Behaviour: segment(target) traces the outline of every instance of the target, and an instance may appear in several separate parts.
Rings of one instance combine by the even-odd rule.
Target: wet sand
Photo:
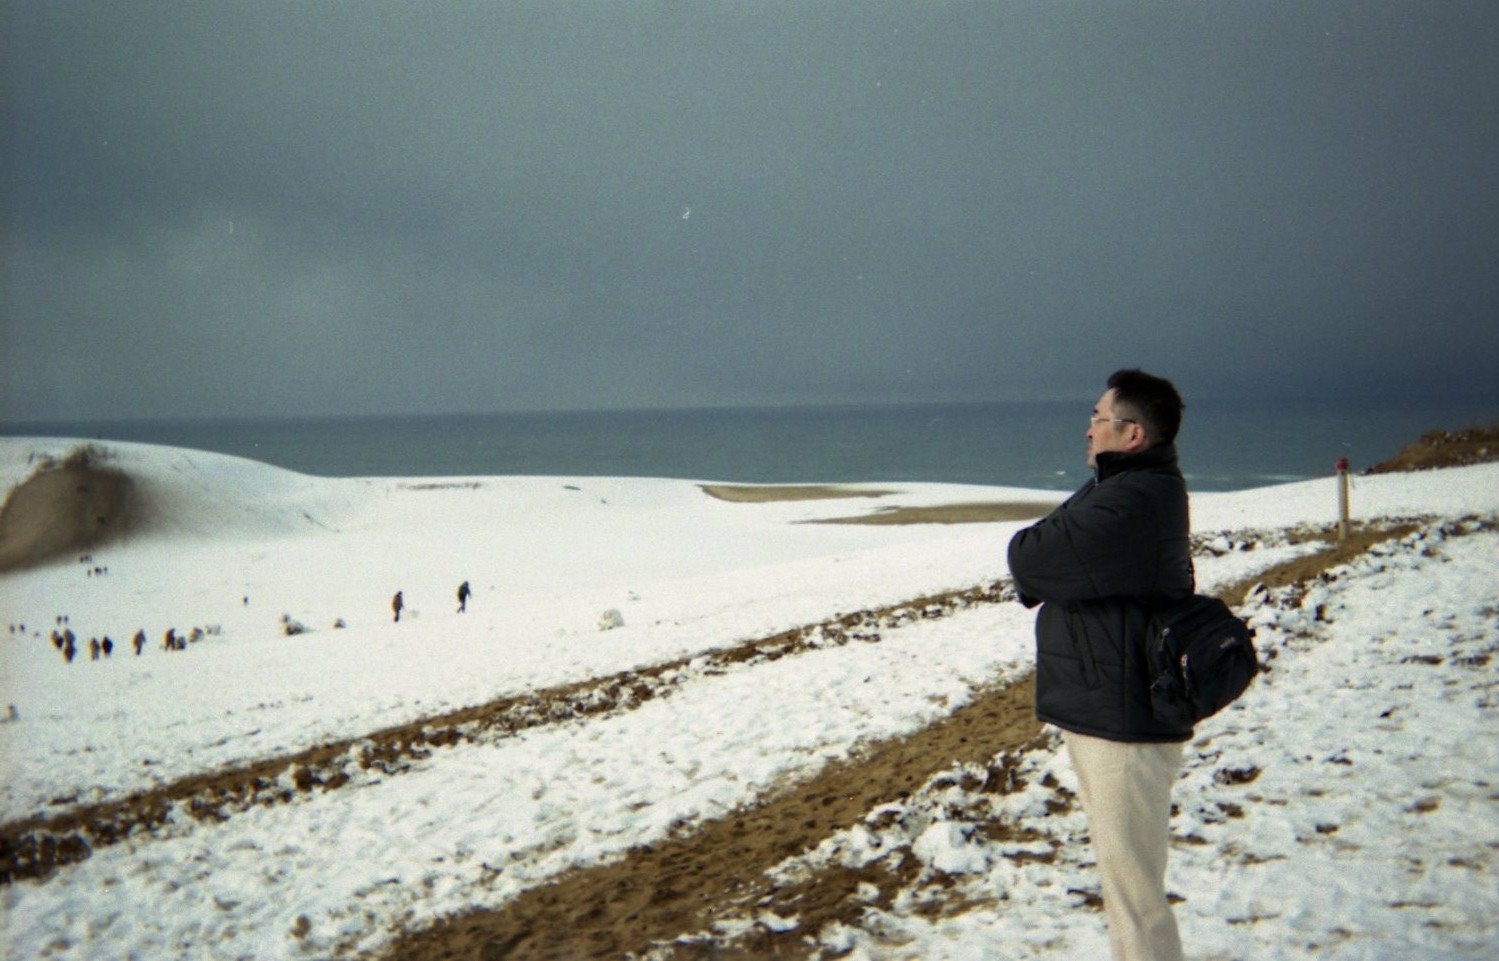
[[[804,523],[880,525],[981,523],[1027,520],[1045,516],[1056,504],[1049,502],[1023,501],[991,501],[917,507],[883,508],[873,513],[821,519]],[[735,503],[759,503],[884,497],[896,492],[891,490],[855,488],[833,485],[708,485],[700,485],[709,496]]]

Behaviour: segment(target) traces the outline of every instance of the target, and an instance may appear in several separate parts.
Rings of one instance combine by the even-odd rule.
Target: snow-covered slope
[[[274,756],[500,697],[660,664],[852,611],[1003,578],[1005,543],[1022,522],[958,525],[863,526],[796,523],[902,505],[1057,499],[1055,494],[949,485],[909,486],[877,498],[743,504],[715,500],[689,481],[582,478],[319,479],[198,452],[109,443],[110,462],[131,476],[150,506],[149,521],[122,541],[0,578],[0,711],[14,704],[18,718],[0,725],[0,823],[54,813],[246,760]],[[879,643],[818,650],[768,666],[686,675],[674,694],[625,712],[437,753],[412,772],[237,815],[219,827],[179,822],[36,880],[6,886],[0,941],[14,957],[194,957],[185,944],[214,943],[214,957],[323,957],[336,945],[372,947],[396,924],[503,897],[571,866],[613,857],[680,824],[715,815],[868,739],[902,736],[954,708],[975,685],[1028,669],[1031,616],[1014,604],[999,604],[891,632]],[[1242,840],[1294,875],[1330,847],[1285,841],[1335,816],[1359,850],[1374,851],[1371,831],[1449,830],[1448,813],[1479,819],[1474,838],[1494,828],[1494,801],[1473,778],[1494,777],[1492,688],[1471,686],[1480,665],[1428,664],[1432,694],[1400,694],[1387,655],[1419,642],[1439,651],[1493,643],[1499,628],[1473,597],[1494,571],[1494,535],[1472,535],[1461,548],[1409,545],[1382,569],[1357,572],[1331,601],[1346,608],[1306,646],[1288,632],[1270,700],[1212,736],[1225,764],[1258,766],[1265,809]],[[1193,498],[1197,531],[1231,531],[1247,549],[1199,559],[1199,581],[1208,588],[1302,551],[1270,533],[1282,526],[1333,521],[1337,498],[1331,481]],[[1354,517],[1494,515],[1499,509],[1499,465],[1357,479]],[[1072,931],[1076,913],[1037,903],[1022,957],[1085,957],[1098,943]],[[1446,811],[1429,819],[1382,800],[1364,816],[1353,799],[1376,789],[1385,746],[1398,744],[1412,802],[1439,796]],[[1465,904],[1492,879],[1492,848],[1470,873],[1427,873],[1414,900]],[[1394,900],[1392,875],[1343,876],[1358,932]],[[993,941],[957,921],[944,930],[912,928],[933,957],[985,956]],[[1285,879],[1256,867],[1254,886],[1222,910],[1306,921],[1274,894]],[[0,440],[0,482],[20,482],[39,453],[65,455],[71,442]],[[1462,906],[1434,956],[1456,957],[1489,932]],[[1234,833],[1191,807],[1192,829],[1227,851]],[[1185,860],[1197,872],[1247,872],[1243,858]],[[1455,740],[1474,750],[1456,781],[1441,760]],[[70,628],[84,650],[67,664],[48,635]],[[1303,942],[1258,924],[1266,957]],[[201,637],[181,651],[162,650],[166,629]],[[1184,789],[1205,789],[1214,769],[1188,766]],[[1315,673],[1315,685],[1281,685],[1281,667]],[[110,636],[112,656],[91,661],[86,641]],[[467,580],[475,596],[460,614],[455,590]],[[624,626],[600,631],[600,614],[618,610]],[[1073,883],[1071,861],[1042,886]],[[1341,752],[1358,764],[1300,762]],[[407,606],[398,624],[389,605],[398,590]],[[137,657],[128,640],[143,629],[149,641]],[[499,885],[483,865],[511,864]],[[156,905],[148,912],[121,912],[116,903]]]

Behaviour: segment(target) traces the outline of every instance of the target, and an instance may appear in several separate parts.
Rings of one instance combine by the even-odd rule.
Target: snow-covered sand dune
[[[223,767],[288,753],[503,697],[693,657],[833,616],[1004,578],[1004,544],[1022,522],[874,526],[800,523],[902,506],[1057,500],[1049,493],[953,485],[881,485],[879,497],[730,504],[683,480],[579,478],[319,479],[201,452],[107,443],[104,463],[130,477],[136,512],[128,535],[0,576],[3,693],[18,718],[0,725],[0,824],[57,814]],[[474,904],[493,904],[576,865],[594,863],[745,803],[865,741],[908,734],[961,703],[975,687],[1028,669],[1030,614],[1001,603],[886,632],[878,643],[831,646],[773,662],[690,675],[669,695],[628,710],[437,752],[397,777],[372,773],[337,790],[243,812],[216,826],[181,818],[39,879],[7,885],[1,942],[14,957],[319,957],[378,946],[396,928]],[[1343,732],[1315,707],[1342,688],[1387,687],[1388,663],[1349,652],[1379,624],[1375,602],[1400,608],[1389,629],[1402,639],[1422,626],[1435,647],[1494,645],[1499,625],[1471,596],[1494,570],[1494,533],[1409,545],[1384,569],[1351,576],[1339,602],[1358,614],[1305,628],[1318,646],[1285,640],[1285,661],[1330,659],[1306,688],[1276,683],[1252,714],[1203,732],[1215,762],[1188,767],[1180,796],[1201,792],[1223,766],[1259,769],[1273,818],[1214,821],[1185,799],[1182,832],[1266,858],[1182,859],[1191,871],[1260,878],[1234,912],[1325,927],[1326,895],[1298,913],[1269,894],[1326,847],[1283,841],[1330,804],[1311,792],[1332,772],[1345,799],[1370,790],[1377,765],[1298,766],[1297,736],[1332,743]],[[1484,667],[1447,660],[1424,666],[1473,696],[1404,701],[1403,736],[1434,739],[1446,724],[1472,731],[1462,780],[1445,771],[1441,753],[1406,749],[1409,775],[1446,809],[1436,817],[1360,814],[1361,831],[1449,829],[1449,816],[1476,819],[1475,841],[1450,858],[1475,864],[1468,875],[1427,874],[1415,903],[1456,904],[1425,948],[1458,958],[1493,932],[1471,920],[1471,889],[1443,898],[1431,886],[1493,880],[1495,869],[1495,764],[1492,690],[1472,687]],[[999,947],[985,931],[1011,930],[1015,957],[1089,957],[1099,928],[1069,908],[1066,886],[1087,887],[1080,845],[1047,882],[1032,880],[1034,912],[1008,930],[982,908],[944,927],[910,926],[914,955],[853,932],[827,933],[872,956],[993,957]],[[1193,498],[1194,528],[1240,547],[1198,559],[1203,587],[1236,579],[1310,548],[1287,543],[1278,528],[1331,522],[1337,504],[1332,480]],[[1355,518],[1493,516],[1499,508],[1499,465],[1355,480]],[[1360,933],[1389,909],[1391,874],[1360,885],[1349,879],[1341,896],[1358,905],[1341,948],[1348,957],[1382,957]],[[0,439],[0,486],[9,490],[36,469],[36,455],[64,458],[73,442]],[[1314,956],[1312,941],[1271,921],[1253,924],[1258,956]],[[1214,901],[1189,899],[1187,928],[1236,957],[1214,925]],[[1356,716],[1339,750],[1379,752],[1380,719]],[[48,636],[70,628],[84,649],[68,664]],[[202,633],[182,651],[163,651],[164,632],[190,636]],[[91,660],[87,640],[110,636],[113,655]],[[459,614],[456,588],[467,580],[475,595]],[[614,610],[623,626],[601,631],[600,617]],[[1043,820],[1054,832],[1076,832],[1076,822]],[[397,590],[407,606],[396,623],[390,603]],[[128,642],[140,630],[149,640],[138,657]],[[1353,800],[1335,815],[1353,821]]]
[[[111,463],[133,478],[146,516],[129,538],[3,577],[3,622],[35,642],[11,644],[4,696],[29,724],[0,732],[0,738],[27,737],[26,750],[5,750],[15,761],[0,798],[0,820],[23,818],[48,798],[85,792],[93,801],[210,767],[298,748],[514,694],[656,663],[807,623],[836,610],[852,610],[999,577],[1004,566],[993,528],[981,526],[864,526],[796,523],[886,506],[975,499],[974,488],[930,486],[874,499],[736,504],[709,497],[695,483],[643,479],[495,478],[432,480],[318,479],[212,454],[113,444]],[[109,636],[117,647],[107,663],[65,662],[46,640],[62,616],[80,639]],[[165,631],[190,636],[195,627],[207,635],[176,658],[162,651]],[[15,478],[33,446],[7,441],[0,458]],[[475,595],[459,615],[456,588],[467,580]],[[601,634],[600,617],[619,611],[624,626]],[[143,629],[149,640],[140,658],[131,654],[129,639]],[[399,624],[392,619],[391,598],[401,590],[406,608]],[[979,490],[985,496],[1007,497],[1019,492]],[[287,619],[308,631],[288,636]]]

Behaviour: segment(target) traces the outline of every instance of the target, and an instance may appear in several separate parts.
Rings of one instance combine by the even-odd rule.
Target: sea
[[[136,420],[0,424],[0,435],[143,442],[236,455],[310,475],[376,477],[566,476],[656,477],[748,483],[942,482],[1070,491],[1086,481],[1085,438],[1091,401],[543,412],[323,418]],[[1499,400],[1276,400],[1207,400],[1189,403],[1177,444],[1183,469],[1194,491],[1229,491],[1334,475],[1341,457],[1355,473],[1389,457],[1430,430],[1499,423]]]

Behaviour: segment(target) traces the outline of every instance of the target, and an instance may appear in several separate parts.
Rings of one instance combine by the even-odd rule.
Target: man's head
[[[1108,380],[1108,387],[1095,406],[1087,434],[1089,467],[1095,466],[1097,454],[1108,451],[1130,453],[1173,442],[1179,428],[1184,405],[1174,386],[1167,380],[1147,374],[1137,369],[1116,371]]]

